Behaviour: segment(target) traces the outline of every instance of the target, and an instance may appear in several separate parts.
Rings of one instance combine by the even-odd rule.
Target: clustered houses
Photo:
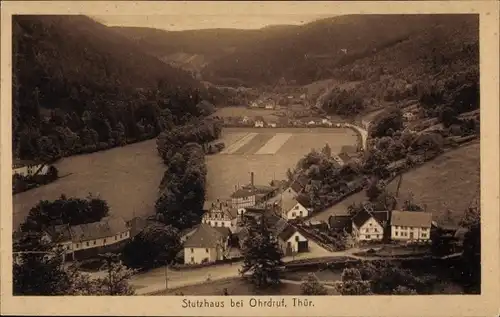
[[[345,215],[338,215],[329,217],[328,225],[330,229],[344,230],[352,235],[355,240],[359,242],[374,241],[380,241],[386,237],[394,241],[407,242],[426,242],[430,240],[430,233],[432,218],[432,214],[428,212],[414,211],[392,211],[390,220],[388,211],[372,211],[365,208],[357,213],[353,216]]]
[[[244,219],[252,218],[258,221],[266,218],[284,253],[288,255],[308,251],[308,241],[295,227],[288,223],[289,220],[305,217],[310,213],[306,203],[298,201],[297,196],[307,184],[307,180],[299,177],[290,187],[294,190],[282,192],[279,196],[277,187],[254,185],[254,173],[251,173],[250,184],[236,189],[228,200],[219,199],[214,202],[206,202],[204,206],[205,213],[202,217],[202,223],[196,227],[183,231],[181,240],[184,244],[184,263],[189,264],[197,264],[214,262],[229,258],[241,256],[240,249],[244,240],[248,236],[248,232],[244,225]],[[276,197],[280,199],[275,202],[271,202]],[[234,245],[234,239],[239,241]]]
[[[43,239],[54,243],[64,251],[65,257],[69,260],[82,259],[106,252],[115,251],[123,246],[126,241],[130,238],[130,228],[122,218],[116,217],[106,217],[97,222],[72,226],[68,225],[59,225],[48,228],[45,232]]]

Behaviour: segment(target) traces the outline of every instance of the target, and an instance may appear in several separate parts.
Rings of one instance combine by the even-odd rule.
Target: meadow
[[[357,138],[355,133],[349,129],[305,128],[224,128],[221,139],[226,145],[226,151],[206,158],[208,167],[207,188],[207,200],[213,200],[219,198],[227,198],[234,190],[235,186],[248,184],[250,180],[250,172],[254,172],[255,184],[267,185],[274,179],[286,179],[286,172],[288,168],[293,169],[299,160],[313,148],[319,150],[327,144],[331,147],[333,153],[338,153],[343,145],[352,145],[356,143]]]
[[[13,196],[13,228],[15,229],[23,222],[29,211],[33,207],[41,200],[55,200],[63,194],[69,197],[75,197],[84,198],[90,193],[97,195],[108,202],[111,214],[122,216],[126,221],[136,216],[150,215],[154,213],[154,205],[157,198],[158,187],[164,172],[164,166],[156,150],[156,140],[154,139],[104,151],[65,158],[55,164],[59,171],[61,178],[54,182]]]
[[[412,196],[415,203],[426,207],[427,211],[432,212],[434,220],[442,224],[456,225],[461,219],[465,211],[473,200],[479,195],[480,183],[480,146],[478,142],[444,153],[435,159],[419,167],[404,174],[402,180],[400,191],[400,202]],[[395,192],[397,187],[398,177],[393,182],[388,185],[389,191]]]

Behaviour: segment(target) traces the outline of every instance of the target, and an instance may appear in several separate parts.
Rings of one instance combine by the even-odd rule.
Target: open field
[[[54,200],[64,194],[70,197],[77,197],[84,198],[90,193],[98,195],[109,203],[111,214],[123,216],[126,221],[136,216],[148,215],[154,213],[154,205],[157,198],[158,187],[164,172],[164,166],[156,150],[156,140],[150,140],[143,142],[137,143],[96,153],[65,158],[56,164],[60,176],[69,175],[54,182],[13,196],[13,228],[16,229],[23,222],[29,211],[33,207],[41,200]]]
[[[400,201],[408,198],[411,192],[414,196],[414,202],[422,206],[426,205],[428,211],[433,212],[433,220],[438,221],[440,223],[453,225],[458,223],[469,204],[479,193],[480,185],[480,147],[479,143],[474,143],[446,153],[416,169],[404,174],[400,190]],[[398,178],[388,185],[389,190],[394,192],[397,186]],[[450,217],[446,216],[448,208],[450,211]]]
[[[286,179],[286,168],[294,168],[299,160],[313,148],[320,149],[328,143],[332,149],[332,153],[338,153],[343,145],[354,145],[357,141],[357,135],[350,129],[306,128],[224,128],[221,139],[226,145],[227,150],[215,155],[207,156],[208,175],[207,180],[207,199],[211,200],[228,197],[234,190],[235,186],[249,183],[251,170],[255,173],[255,184],[267,184],[274,179]],[[257,133],[257,135],[245,138],[245,134]],[[232,145],[238,143],[236,147]]]

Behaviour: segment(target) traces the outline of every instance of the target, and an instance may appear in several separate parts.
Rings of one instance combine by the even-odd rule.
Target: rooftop
[[[228,229],[227,232],[220,230],[220,231],[206,224],[201,224],[197,229],[188,239],[184,244],[184,247],[193,248],[214,248],[224,239],[228,237],[229,231]]]
[[[432,220],[432,213],[427,212],[415,211],[392,211],[391,221],[391,225],[403,226],[408,227],[421,227],[430,228]]]

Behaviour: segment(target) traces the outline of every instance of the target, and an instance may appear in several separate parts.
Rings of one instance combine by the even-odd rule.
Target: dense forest
[[[113,30],[84,16],[20,16],[13,17],[13,154],[15,158],[50,161],[63,156],[94,151],[122,145],[154,137],[167,128],[189,121],[193,117],[208,114],[213,110],[210,101],[217,97],[213,89],[210,96],[203,85],[186,72],[172,67],[145,53],[134,43]]]

